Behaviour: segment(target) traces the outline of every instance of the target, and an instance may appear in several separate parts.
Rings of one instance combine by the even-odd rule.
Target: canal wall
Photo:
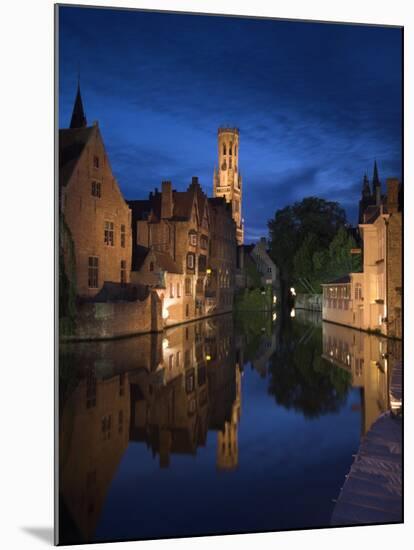
[[[311,311],[315,311],[322,312],[322,294],[298,294],[295,298],[295,309],[302,309]]]
[[[73,327],[70,332],[64,332],[60,335],[62,340],[66,341],[77,340],[95,340],[116,338],[152,332],[159,332],[163,330],[163,324],[161,308],[161,302],[155,292],[149,292],[146,297],[132,301],[98,302],[87,302],[78,305]]]

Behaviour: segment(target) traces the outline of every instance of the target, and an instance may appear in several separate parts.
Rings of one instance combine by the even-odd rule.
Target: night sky
[[[198,176],[205,191],[211,196],[213,171],[217,158],[217,128],[223,124],[240,127],[240,169],[243,179],[243,213],[245,221],[245,240],[250,241],[267,234],[267,221],[280,208],[306,196],[314,195],[339,202],[346,209],[350,222],[355,222],[363,174],[367,172],[371,179],[374,159],[378,161],[379,175],[384,187],[386,177],[401,176],[401,31],[396,28],[292,22],[271,20],[153,13],[133,11],[63,7],[59,11],[59,127],[68,127],[76,91],[79,66],[82,95],[88,123],[98,120],[114,173],[126,198],[144,198],[165,179],[172,180],[174,189],[185,190],[193,176]]]

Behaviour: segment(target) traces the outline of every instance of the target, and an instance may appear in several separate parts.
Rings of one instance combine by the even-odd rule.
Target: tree
[[[307,197],[301,201],[276,211],[274,218],[268,221],[270,237],[270,253],[280,271],[282,294],[282,300],[286,303],[290,286],[297,278],[295,274],[295,256],[296,258],[296,267],[302,272],[309,267],[308,253],[305,249],[307,245],[312,245],[312,256],[319,251],[327,250],[339,229],[345,226],[346,220],[345,210],[337,203],[314,197]],[[296,256],[303,244],[305,248]]]
[[[275,399],[278,404],[288,409],[292,409],[303,414],[306,418],[316,418],[324,414],[338,412],[345,403],[352,382],[352,378],[350,373],[327,362],[322,356],[322,334],[320,328],[295,321],[291,323],[290,319],[281,326],[280,337],[277,349],[271,358],[269,386],[268,391]]]

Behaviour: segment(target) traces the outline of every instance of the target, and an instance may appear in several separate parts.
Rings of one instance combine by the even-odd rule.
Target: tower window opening
[[[231,157],[232,153],[232,143],[230,143],[229,148],[229,154]]]
[[[226,155],[226,144],[223,144],[223,155]]]

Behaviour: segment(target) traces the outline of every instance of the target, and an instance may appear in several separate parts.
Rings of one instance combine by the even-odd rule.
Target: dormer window
[[[192,230],[189,234],[189,244],[192,246],[197,246],[197,233],[193,231]]]

